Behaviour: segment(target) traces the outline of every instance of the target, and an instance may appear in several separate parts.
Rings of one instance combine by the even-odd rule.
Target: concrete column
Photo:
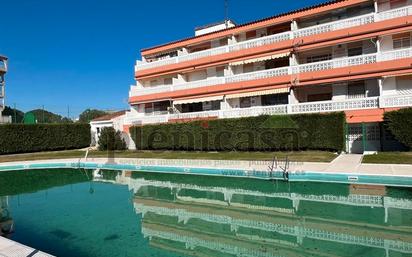
[[[298,24],[296,20],[292,20],[291,23],[291,30],[293,31],[298,30]]]
[[[187,55],[188,53],[188,51],[186,47],[184,47],[179,50],[178,51],[178,56]]]
[[[229,38],[228,43],[229,45],[234,44],[238,43],[237,42],[237,40],[235,36],[236,35],[233,35]]]
[[[225,77],[228,76],[234,75],[233,66],[229,65],[224,69],[224,75]]]
[[[177,78],[172,78],[172,85],[176,85],[178,84],[185,83],[186,81],[185,76],[182,74],[177,74]]]
[[[380,37],[377,37],[376,40],[377,53],[380,53],[381,51],[381,42]]]

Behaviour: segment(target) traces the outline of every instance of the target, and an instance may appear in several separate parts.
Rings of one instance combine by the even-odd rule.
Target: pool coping
[[[284,175],[283,171],[285,163],[279,162],[273,171],[269,171],[269,166],[275,165],[270,161],[206,160],[168,159],[132,158],[79,158],[77,159],[61,159],[30,161],[21,161],[0,163],[0,172],[2,171],[55,168],[74,168],[97,169],[129,170],[133,171],[156,172],[177,174],[198,175],[207,175],[216,176],[249,178],[271,180],[273,179],[284,180]],[[373,184],[397,186],[412,187],[412,165],[402,164],[359,164],[352,170],[333,170],[330,163],[302,162],[289,162],[288,175],[288,181],[308,181],[359,184]]]
[[[22,256],[43,257],[53,257],[55,256],[40,251],[28,246],[22,244],[12,240],[0,236],[0,255],[3,256]]]

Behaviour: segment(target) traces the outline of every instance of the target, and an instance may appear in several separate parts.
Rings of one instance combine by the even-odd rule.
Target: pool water
[[[127,171],[66,169],[14,171],[0,172],[0,218],[1,234],[11,239],[56,256],[103,256],[260,256],[412,256],[412,190],[408,188],[320,183],[268,181],[239,178],[229,178],[205,176],[159,174]]]

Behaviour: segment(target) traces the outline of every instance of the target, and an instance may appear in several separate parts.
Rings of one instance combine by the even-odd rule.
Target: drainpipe
[[[366,150],[367,146],[366,144],[367,144],[366,132],[366,128],[365,123],[362,123],[362,138],[363,154]]]

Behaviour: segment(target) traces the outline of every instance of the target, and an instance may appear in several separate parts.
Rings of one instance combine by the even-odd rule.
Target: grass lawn
[[[390,164],[412,164],[412,152],[379,152],[378,154],[372,155],[368,155],[364,156],[363,161],[363,163],[378,163],[383,164],[381,163]]]
[[[114,156],[124,158],[150,158],[173,159],[202,159],[225,160],[270,160],[275,156],[278,158],[284,158],[288,156],[290,160],[295,161],[326,162],[332,161],[337,155],[331,152],[317,151],[285,152],[196,152],[174,151],[115,151]],[[86,152],[79,150],[71,150],[69,151],[43,152],[9,155],[0,155],[0,162],[33,160],[55,159],[74,158],[83,158]],[[89,157],[107,157],[109,153],[102,151],[89,151]]]

